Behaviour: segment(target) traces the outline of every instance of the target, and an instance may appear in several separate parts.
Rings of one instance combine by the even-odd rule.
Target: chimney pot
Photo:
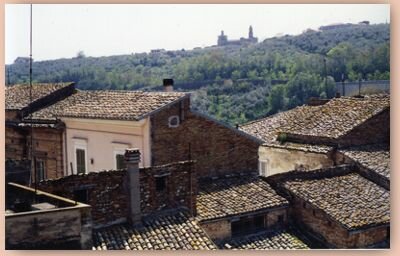
[[[135,163],[139,163],[140,161],[140,150],[137,148],[127,148],[125,152],[124,158],[125,156],[125,160],[128,164],[130,163],[134,164]]]
[[[163,79],[163,81],[164,91],[169,92],[173,91],[174,80],[172,79]]]

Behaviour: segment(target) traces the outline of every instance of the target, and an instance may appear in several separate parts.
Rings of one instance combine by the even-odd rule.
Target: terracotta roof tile
[[[345,226],[348,229],[357,229],[365,227],[390,223],[390,195],[389,191],[355,173],[352,173],[347,175],[328,178],[309,180],[300,180],[288,181],[284,183],[284,187],[292,192],[292,193],[306,201],[315,207],[321,209],[333,219]]]
[[[29,106],[30,102],[30,86],[27,84],[17,84],[19,85],[7,86],[5,90],[5,109],[10,110],[20,110]],[[34,102],[52,93],[72,84],[74,83],[36,83],[32,85],[32,98]]]
[[[310,249],[307,245],[296,236],[289,232],[285,230],[278,230],[280,231],[268,232],[264,232],[236,238],[224,243],[220,248],[227,249],[239,250],[244,249],[270,249],[274,250],[281,249]]]
[[[181,249],[194,250],[217,249],[217,247],[200,227],[196,221],[183,211],[172,214],[161,216],[144,221],[142,228],[134,228],[128,224],[120,224],[109,227],[96,230],[93,231],[93,250],[176,250]]]
[[[334,98],[324,105],[312,107],[306,107],[296,113],[296,118],[281,128],[283,132],[287,133],[310,136],[326,137],[336,139],[346,134],[350,131],[370,118],[389,108],[390,104],[390,99],[389,95],[370,95],[363,98],[348,97]]]
[[[199,191],[196,202],[197,218],[202,221],[231,216],[270,208],[284,206],[288,206],[288,201],[279,195],[264,181],[256,175],[240,175],[236,176],[211,180],[204,180],[199,183]]]
[[[131,91],[116,91],[104,90],[102,91],[80,91],[53,105],[38,111],[33,114],[35,119],[53,119],[61,117],[89,118],[98,119],[131,120],[139,120],[144,116],[186,96],[186,93],[174,92],[153,92]]]
[[[261,139],[267,143],[272,143],[279,144],[276,140],[279,132],[302,135],[333,138],[337,138],[344,135],[368,119],[386,109],[390,107],[390,99],[389,95],[370,95],[363,98],[345,97],[331,99],[328,103],[318,106],[309,106],[305,105],[258,120],[240,126],[241,130]],[[315,149],[320,150],[316,144]],[[304,144],[299,144],[299,148]]]
[[[390,181],[390,156],[389,145],[383,144],[377,145],[366,145],[362,146],[352,147],[345,149],[340,150],[343,154],[352,159],[364,167],[369,169],[386,178]]]

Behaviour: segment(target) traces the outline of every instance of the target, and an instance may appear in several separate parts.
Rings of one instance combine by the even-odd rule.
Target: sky
[[[200,5],[190,4],[154,4],[150,5],[140,4],[108,4],[33,4],[33,59],[36,61],[75,57],[79,51],[83,51],[86,56],[104,56],[148,52],[152,49],[164,49],[168,50],[187,49],[215,45],[222,29],[229,39],[238,39],[242,37],[247,37],[249,25],[253,26],[254,36],[258,37],[260,41],[281,34],[296,35],[309,28],[316,29],[320,26],[335,23],[357,23],[368,19],[372,24],[390,22],[390,6],[383,4],[318,4],[205,4]],[[29,35],[30,6],[25,4],[6,4],[5,13],[5,64],[11,64],[18,56],[29,56]]]

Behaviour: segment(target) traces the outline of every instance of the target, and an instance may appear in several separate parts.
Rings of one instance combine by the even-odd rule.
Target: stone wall
[[[92,243],[92,221],[91,217],[90,206],[83,204],[75,204],[73,201],[40,191],[36,194],[34,189],[22,186],[23,185],[9,183],[6,187],[6,208],[5,221],[6,249],[91,249]],[[42,203],[47,203],[56,207],[52,209],[32,210],[33,204],[39,204]]]
[[[384,241],[387,237],[387,226],[380,226],[364,230],[350,231],[346,229],[337,222],[329,218],[329,217],[326,213],[319,209],[314,208],[303,200],[297,197],[294,197],[291,203],[291,218],[298,226],[302,227],[303,232],[309,233],[313,237],[318,239],[330,248],[364,248]]]
[[[86,198],[86,203],[92,206],[92,216],[93,220],[96,225],[101,225],[114,222],[125,221],[128,214],[128,185],[126,181],[126,170],[119,170],[117,171],[110,171],[94,172],[83,175],[72,175],[62,178],[53,180],[49,180],[39,183],[39,189],[68,198],[82,201],[82,198]],[[197,186],[195,180],[195,173],[191,171],[192,166],[192,162],[181,162],[160,166],[140,169],[141,210],[143,215],[150,214],[158,210],[178,207],[183,206],[194,211],[196,201]],[[157,176],[165,177],[165,189],[157,192]]]
[[[259,149],[259,161],[265,163],[266,172],[260,175],[269,176],[290,171],[299,169],[306,170],[312,170],[332,166],[334,165],[334,162],[327,153],[320,153],[306,152],[299,150],[269,147],[267,146],[261,146]]]
[[[201,227],[205,230],[212,240],[218,243],[222,241],[231,239],[232,235],[231,224],[233,220],[238,220],[242,215],[238,215],[236,216],[232,216],[228,218],[224,218],[211,221],[204,221],[200,222]],[[288,222],[288,218],[287,213],[288,209],[286,206],[285,208],[271,209],[261,213],[257,212],[251,213],[246,214],[245,218],[252,218],[256,217],[263,216],[264,220],[264,227],[257,227],[267,230],[273,230],[282,228],[286,227]],[[278,221],[280,216],[283,216],[282,222]],[[257,231],[261,231],[258,228]]]
[[[213,241],[221,241],[231,239],[231,224],[230,220],[224,219],[220,220],[214,221],[213,222],[201,223],[200,224],[207,234]]]
[[[225,126],[217,121],[194,112],[190,111],[190,100],[186,99],[180,103],[175,104],[158,112],[151,117],[151,133],[152,165],[164,164],[175,161],[179,161],[191,159],[196,161],[195,167],[198,177],[213,176],[234,172],[253,171],[257,169],[258,164],[257,153],[260,142],[238,130]],[[178,127],[169,127],[168,123],[169,117],[174,116],[180,117],[180,123]]]

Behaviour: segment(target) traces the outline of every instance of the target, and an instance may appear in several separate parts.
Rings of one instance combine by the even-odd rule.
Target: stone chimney
[[[173,79],[163,79],[163,84],[165,93],[166,92],[172,92],[173,90],[173,85],[174,83]]]
[[[133,225],[141,225],[141,209],[140,186],[139,166],[140,158],[140,153],[139,149],[135,148],[128,148],[125,152],[125,160],[127,168],[127,181],[128,185],[129,211],[128,221]]]

